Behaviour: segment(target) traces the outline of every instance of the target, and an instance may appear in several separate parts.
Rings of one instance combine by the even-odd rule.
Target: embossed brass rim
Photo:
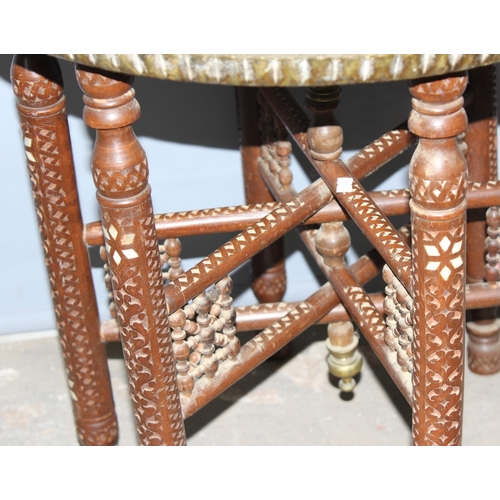
[[[500,62],[500,54],[364,54],[320,55],[217,55],[136,54],[55,54],[58,58],[106,70],[133,75],[178,81],[245,86],[321,86],[335,84],[367,83],[410,79],[437,75],[461,71]]]

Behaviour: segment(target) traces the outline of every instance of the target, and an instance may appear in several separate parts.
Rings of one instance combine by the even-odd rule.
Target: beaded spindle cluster
[[[239,353],[240,345],[235,326],[236,314],[232,304],[231,292],[233,287],[231,278],[228,276],[219,281],[214,287],[201,294],[183,308],[170,315],[169,320],[172,331],[173,348],[176,365],[179,389],[182,395],[189,397],[194,389],[196,380],[204,376],[212,379],[218,370],[221,363],[227,359],[235,359]]]
[[[387,285],[385,289],[386,295],[384,302],[384,311],[386,315],[386,321],[387,327],[384,339],[387,345],[393,350],[397,352],[397,360],[403,371],[413,372],[413,357],[412,352],[413,330],[413,323],[411,315],[413,308],[413,301],[401,283],[395,276],[387,265],[384,265],[382,274],[384,280]]]

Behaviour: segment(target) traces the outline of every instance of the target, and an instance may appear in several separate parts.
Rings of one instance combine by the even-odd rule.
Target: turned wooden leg
[[[236,95],[240,136],[240,146],[242,161],[246,204],[266,203],[275,201],[272,195],[259,172],[258,163],[261,156],[261,132],[259,128],[259,107],[257,99],[258,89],[245,87],[236,87]],[[284,239],[283,237],[265,248],[251,259],[252,281],[252,290],[260,303],[281,302],[286,289],[286,278],[284,248]],[[291,352],[291,344],[288,344],[274,355],[272,359],[282,359],[288,357]]]
[[[179,398],[162,276],[161,264],[148,179],[148,167],[145,154],[131,127],[141,113],[131,84],[132,77],[93,70],[77,65],[77,81],[85,94],[84,119],[87,125],[97,130],[95,147],[92,162],[92,171],[99,201],[109,268],[121,338],[129,380],[137,427],[141,445],[185,445],[185,433]]]
[[[410,130],[421,138],[411,162],[410,173],[414,308],[414,339],[413,346],[414,362],[413,385],[413,437],[415,445],[461,445],[463,393],[465,311],[466,205],[467,171],[465,159],[455,137],[464,131],[467,123],[462,97],[468,78],[463,74],[425,79],[410,82],[413,109],[409,121]]]
[[[465,135],[466,155],[470,182],[486,182],[490,180],[497,180],[497,124],[495,78],[495,66],[489,66],[474,69],[469,72],[469,89],[471,93],[471,102],[467,109],[469,124]],[[477,374],[493,374],[500,371],[500,322],[497,318],[497,307],[484,309],[471,310],[471,321],[467,323],[467,330],[469,334],[468,353],[469,368]],[[486,238],[486,223],[485,219],[486,209],[468,210],[467,237],[467,283],[484,282],[485,255],[484,242]]]
[[[243,169],[246,203],[250,204],[265,203],[275,201],[259,172],[258,163],[261,152],[261,143],[259,127],[259,115],[257,98],[258,88],[236,87],[236,93],[237,99],[242,161]],[[280,239],[267,247],[251,259],[252,275],[252,288],[256,296],[261,303],[278,302],[282,300],[286,287],[286,278],[284,260],[284,250],[283,239]]]
[[[339,388],[344,392],[352,392],[357,384],[354,377],[360,373],[363,360],[357,348],[359,343],[358,336],[354,334],[355,328],[351,321],[329,323],[328,328],[328,337],[326,344],[329,353],[327,361],[331,374],[339,378]],[[323,257],[324,265],[331,269],[334,273],[340,275],[345,274],[345,256],[351,244],[350,235],[343,222],[322,223],[315,236],[315,243],[318,254]],[[347,290],[348,286],[343,287]]]
[[[62,76],[57,61],[53,58],[45,56],[15,56],[11,70],[11,79],[16,96],[29,172],[33,191],[61,343],[68,378],[79,442],[86,445],[114,445],[119,437],[105,350],[99,336],[100,325],[87,248],[83,242],[82,233],[83,228],[78,197],[63,92]]]

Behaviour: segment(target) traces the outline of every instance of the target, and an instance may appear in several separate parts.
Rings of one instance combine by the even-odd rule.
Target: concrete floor
[[[358,385],[352,398],[343,397],[329,375],[326,363],[325,326],[315,326],[293,341],[294,355],[286,361],[265,363],[185,422],[189,445],[407,445],[411,443],[411,412],[406,402],[367,345],[362,341],[361,350],[365,361]],[[0,445],[77,445],[70,402],[58,340],[54,331],[0,336]],[[463,445],[500,445],[500,421],[496,418],[500,411],[500,375],[481,377],[466,370]],[[109,363],[120,430],[120,445],[137,445],[124,365],[119,344],[108,345]]]

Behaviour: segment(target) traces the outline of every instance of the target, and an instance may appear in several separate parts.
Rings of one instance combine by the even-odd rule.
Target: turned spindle
[[[327,359],[328,366],[331,373],[340,379],[339,386],[343,392],[352,392],[356,384],[354,377],[360,372],[362,365],[362,358],[357,348],[359,342],[358,337],[354,333],[354,327],[352,322],[329,323],[328,330],[328,338],[326,344],[330,353]],[[323,223],[316,235],[315,241],[317,250],[324,260],[325,265],[332,268],[343,265],[345,256],[350,246],[351,242],[349,233],[342,222]]]
[[[179,390],[183,396],[189,397],[193,391],[194,385],[194,378],[188,373],[190,369],[189,359],[190,349],[186,339],[186,332],[184,329],[186,322],[186,313],[181,309],[169,316],[170,327],[172,328],[171,337],[173,341],[173,353],[176,361],[177,381]]]
[[[275,145],[275,157],[279,167],[279,171],[278,178],[281,185],[284,190],[289,190],[293,179],[293,175],[290,167],[291,161],[290,157],[292,150],[292,145],[287,139],[288,135],[285,127],[277,115],[274,116],[274,125],[276,130],[277,138]]]
[[[215,336],[215,330],[211,324],[211,318],[209,312],[212,305],[206,293],[201,293],[194,301],[197,312],[197,322],[200,327],[200,344],[198,350],[201,356],[200,360],[200,364],[203,365],[203,371],[208,378],[213,378],[218,368],[218,362],[216,357],[214,354],[215,348],[214,344]]]
[[[397,361],[403,371],[407,371],[411,373],[413,370],[413,356],[412,352],[413,330],[413,322],[412,317],[413,305],[413,301],[401,283],[395,276],[387,265],[384,265],[382,275],[384,280],[387,285],[386,290],[386,296],[384,302],[384,311],[386,315],[386,323],[387,327],[384,337],[386,344],[393,350],[397,352]]]
[[[310,149],[311,155],[314,159],[323,161],[332,160],[339,158],[342,152],[343,136],[343,131],[334,114],[334,109],[338,106],[341,95],[341,90],[339,86],[332,86],[330,87],[317,87],[309,88],[307,94],[305,104],[307,109],[313,112],[313,119],[307,131],[307,138]]]
[[[337,107],[341,93],[340,86],[307,89],[306,107],[313,112],[313,120],[307,132],[307,137],[312,157],[317,160],[325,161],[338,159],[342,152],[343,134],[342,130],[332,111]],[[330,353],[327,360],[330,371],[333,375],[340,378],[339,387],[344,392],[352,392],[356,384],[354,378],[360,371],[362,364],[362,359],[357,349],[358,339],[354,332],[354,328],[351,322],[333,323],[328,326],[328,333],[327,348]],[[350,246],[351,242],[349,233],[342,222],[329,222],[321,225],[315,237],[315,243],[317,251],[323,258],[325,265],[333,269],[338,268],[343,268],[345,264],[344,258]]]
[[[169,267],[167,274],[169,280],[171,281],[177,278],[184,273],[182,266],[182,262],[180,256],[182,251],[182,247],[181,242],[178,238],[170,238],[164,241],[165,252],[167,259],[166,261]]]
[[[488,236],[485,243],[486,251],[486,259],[487,263],[485,267],[485,277],[487,282],[492,284],[497,283],[500,279],[500,240],[499,236],[500,232],[500,207],[491,207],[486,211],[487,225],[487,232]]]
[[[235,359],[239,353],[240,347],[240,342],[236,334],[236,328],[235,324],[236,318],[236,312],[232,305],[233,300],[231,296],[233,288],[232,279],[228,276],[216,284],[216,288],[219,293],[219,297],[217,300],[217,304],[220,308],[219,318],[224,322],[222,332],[227,338],[228,343],[227,345],[229,359]]]

